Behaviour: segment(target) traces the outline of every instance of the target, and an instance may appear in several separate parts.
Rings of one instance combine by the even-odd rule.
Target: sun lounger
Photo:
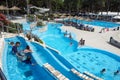
[[[52,75],[58,80],[70,80],[61,73],[52,66],[49,64],[47,63],[42,66],[45,68],[50,74],[51,72],[51,76]]]
[[[72,68],[71,71],[73,73],[84,80],[95,80],[91,78],[84,74],[83,74]]]
[[[96,76],[86,71],[83,73],[91,77],[92,78],[94,78],[96,80],[103,80],[103,79]]]

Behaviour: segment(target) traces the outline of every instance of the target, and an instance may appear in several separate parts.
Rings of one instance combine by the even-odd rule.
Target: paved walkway
[[[99,27],[95,27],[95,32],[91,32],[80,30],[70,26],[63,26],[62,29],[65,30],[75,33],[76,37],[76,38],[78,41],[82,38],[85,39],[85,43],[88,47],[89,46],[101,49],[109,51],[114,53],[118,55],[120,55],[120,49],[116,47],[111,45],[112,44],[107,43],[109,42],[109,39],[112,35],[113,38],[118,40],[119,42],[120,40],[120,31],[110,31],[102,33],[100,33],[98,32],[102,29]]]

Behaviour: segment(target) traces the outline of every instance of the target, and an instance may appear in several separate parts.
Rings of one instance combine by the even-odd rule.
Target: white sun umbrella
[[[120,16],[115,16],[112,18],[116,19],[120,19]]]
[[[0,10],[8,10],[8,8],[2,5],[0,6]]]
[[[15,6],[14,6],[9,9],[11,10],[21,10],[19,7]]]

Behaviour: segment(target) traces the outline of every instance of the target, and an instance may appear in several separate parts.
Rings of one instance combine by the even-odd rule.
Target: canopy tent
[[[102,15],[100,14],[104,15],[108,15],[111,16],[120,15],[120,13],[118,12],[112,12],[108,11],[110,12],[99,12],[98,15]]]
[[[33,6],[29,8],[34,8],[39,10],[40,13],[44,13],[49,11],[51,9],[46,8],[42,8],[34,6]]]
[[[11,10],[22,10],[18,7],[14,6],[9,9]]]
[[[120,16],[114,16],[113,19],[120,19]]]

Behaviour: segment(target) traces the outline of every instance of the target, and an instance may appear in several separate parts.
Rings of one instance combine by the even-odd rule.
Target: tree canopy
[[[107,11],[114,11],[119,12],[120,10],[120,0],[7,0],[8,2],[8,7],[17,6],[24,10],[27,6],[27,1],[29,1],[29,5],[33,5],[38,7],[42,7],[49,8],[52,10],[50,11],[61,12],[81,12],[79,11],[85,12],[83,11],[92,12]],[[6,5],[6,0],[0,0],[0,5]]]

